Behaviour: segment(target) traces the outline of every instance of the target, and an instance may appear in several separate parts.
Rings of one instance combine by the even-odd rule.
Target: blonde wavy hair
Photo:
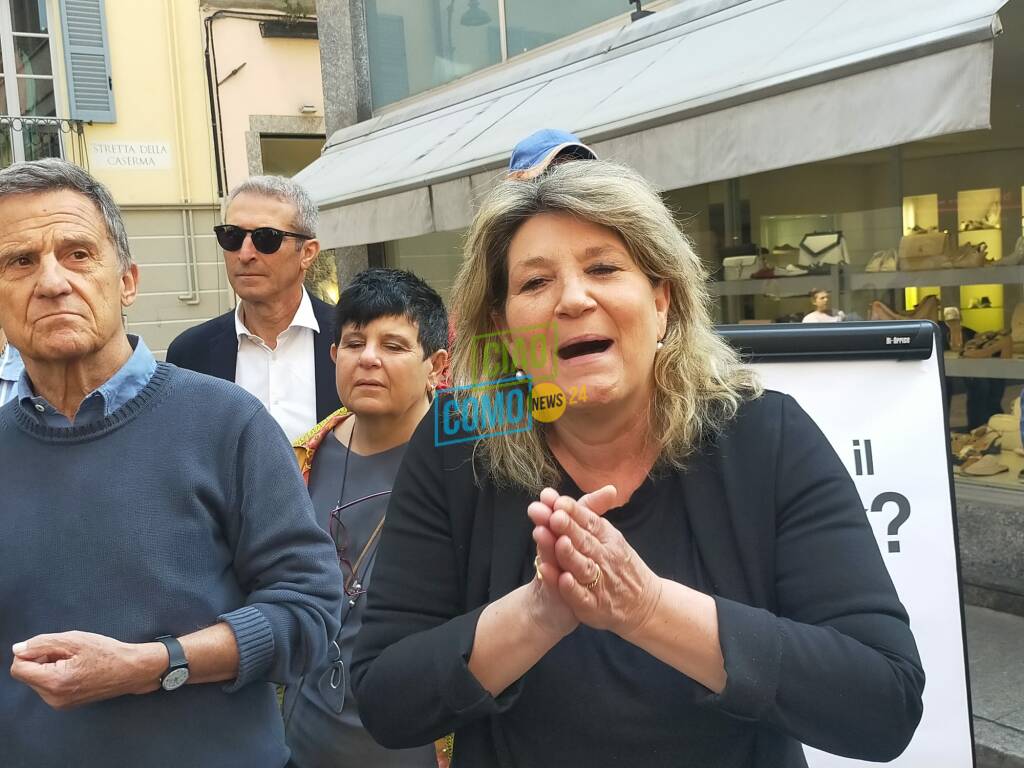
[[[742,401],[760,396],[762,388],[753,372],[741,364],[735,351],[713,331],[706,270],[655,189],[630,168],[604,161],[587,160],[560,164],[536,179],[500,181],[483,201],[467,237],[464,261],[452,289],[452,315],[457,318],[452,370],[456,386],[481,383],[485,368],[481,346],[472,340],[498,331],[494,315],[503,316],[508,286],[507,248],[519,227],[530,217],[547,212],[564,212],[613,230],[622,238],[637,265],[655,285],[664,279],[671,289],[664,346],[655,357],[654,377],[655,393],[649,413],[650,431],[661,447],[659,465],[680,468],[702,440],[718,432],[735,415]],[[491,436],[476,443],[476,451],[493,480],[500,485],[518,485],[533,491],[558,483],[561,474],[543,436],[546,426],[538,424],[536,430]]]

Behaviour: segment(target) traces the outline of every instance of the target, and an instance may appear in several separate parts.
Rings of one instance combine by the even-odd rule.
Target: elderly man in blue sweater
[[[9,654],[10,675],[0,673],[0,754],[5,768],[141,766],[284,766],[288,760],[273,684],[292,682],[321,663],[337,630],[341,579],[334,545],[316,523],[289,445],[279,427],[255,398],[233,384],[157,362],[141,339],[124,333],[120,314],[136,297],[138,277],[118,210],[106,189],[77,167],[58,159],[13,165],[0,173],[0,324],[22,355],[25,368],[14,399],[0,409],[0,481],[5,501],[0,508],[0,651]]]

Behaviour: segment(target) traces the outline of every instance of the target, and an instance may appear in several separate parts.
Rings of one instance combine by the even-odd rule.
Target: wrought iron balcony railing
[[[61,157],[88,169],[88,156],[85,143],[83,121],[52,117],[25,117],[0,114],[0,169],[20,160],[33,160],[49,157]]]

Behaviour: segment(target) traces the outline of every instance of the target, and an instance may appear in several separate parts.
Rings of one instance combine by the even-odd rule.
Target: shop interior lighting
[[[654,12],[650,11],[646,11],[642,9],[642,0],[627,0],[627,5],[635,5],[636,9],[631,13],[630,18],[632,22],[638,21],[640,19],[653,15]]]
[[[480,6],[479,0],[469,0],[468,4],[468,8],[461,17],[460,21],[461,25],[468,27],[484,26],[491,22],[491,16],[484,10]]]

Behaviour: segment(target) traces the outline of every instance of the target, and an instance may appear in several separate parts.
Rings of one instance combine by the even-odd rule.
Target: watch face
[[[164,691],[171,691],[176,689],[185,684],[189,676],[189,672],[187,668],[180,668],[169,671],[164,677],[161,684]]]

